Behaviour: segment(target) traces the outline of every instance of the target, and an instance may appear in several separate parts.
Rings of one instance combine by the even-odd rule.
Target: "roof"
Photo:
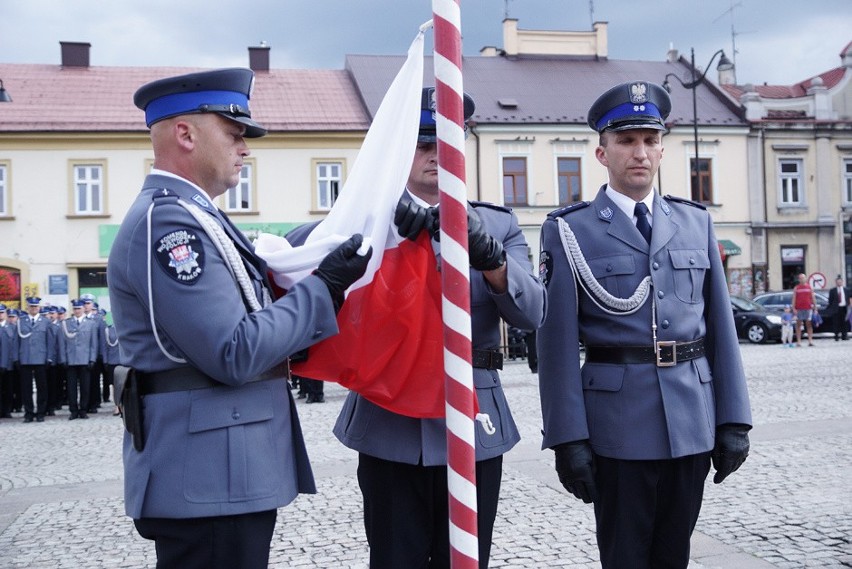
[[[840,66],[791,85],[728,85],[723,87],[729,94],[737,100],[751,88],[763,99],[786,99],[806,97],[808,89],[812,86],[813,82],[819,78],[827,89],[833,89],[844,77],[847,68]]]
[[[471,121],[480,124],[579,124],[586,125],[587,111],[596,98],[613,85],[634,80],[644,80],[662,83],[669,72],[681,77],[688,76],[688,67],[678,63],[561,57],[497,57],[475,56],[463,58],[464,90],[474,98],[477,107]],[[359,90],[370,115],[374,116],[385,92],[405,60],[405,56],[361,55],[347,55],[345,64]],[[712,90],[706,82],[697,87],[699,125],[746,126],[746,122],[738,116],[724,94]],[[693,124],[692,92],[672,81],[672,111],[667,122],[676,125]],[[424,64],[424,85],[434,84],[432,56],[426,56]],[[516,102],[517,106],[498,104],[501,100],[505,102]]]
[[[12,99],[11,103],[0,103],[0,132],[147,132],[143,113],[133,105],[132,96],[138,87],[154,79],[206,70],[199,68],[158,67],[67,67],[39,64],[0,64],[0,77]],[[355,89],[347,72],[343,70],[295,69],[258,72],[250,105],[253,119],[271,131],[367,131],[371,119],[354,93]]]

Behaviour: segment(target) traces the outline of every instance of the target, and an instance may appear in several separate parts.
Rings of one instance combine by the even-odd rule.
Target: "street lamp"
[[[733,68],[733,64],[725,55],[722,48],[714,53],[700,77],[696,77],[696,72],[694,48],[691,48],[691,70],[692,80],[685,84],[675,73],[670,73],[666,74],[662,86],[667,92],[671,93],[671,85],[668,78],[672,77],[685,88],[692,91],[694,148],[695,156],[693,167],[693,192],[692,199],[696,198],[696,189],[700,199],[699,174],[699,149],[697,105],[697,88],[703,81],[716,56],[721,55],[717,67],[717,71],[726,71]]]
[[[8,92],[4,87],[2,79],[0,79],[0,102],[12,102],[12,99]]]

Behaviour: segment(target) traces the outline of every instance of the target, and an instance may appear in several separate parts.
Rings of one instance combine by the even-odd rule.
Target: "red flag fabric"
[[[378,405],[396,413],[414,417],[431,418],[443,417],[445,413],[441,305],[441,285],[436,258],[427,234],[423,232],[416,242],[403,240],[395,247],[385,249],[383,262],[369,283],[350,292],[338,317],[340,333],[310,347],[308,360],[293,364],[293,373],[305,377],[337,382]]]

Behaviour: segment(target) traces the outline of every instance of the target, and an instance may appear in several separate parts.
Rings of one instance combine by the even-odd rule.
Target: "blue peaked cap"
[[[588,113],[588,123],[591,128],[599,133],[605,131],[618,131],[634,129],[645,129],[666,130],[665,121],[671,110],[671,100],[667,91],[657,84],[641,81],[631,81],[613,87],[601,95],[591,106]]]

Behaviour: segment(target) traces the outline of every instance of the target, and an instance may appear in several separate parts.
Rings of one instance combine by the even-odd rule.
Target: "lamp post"
[[[697,103],[697,88],[703,81],[716,56],[721,55],[719,62],[717,66],[717,71],[725,71],[731,69],[733,65],[730,60],[726,57],[722,49],[715,52],[711,58],[702,74],[696,78],[696,72],[694,48],[691,48],[691,72],[692,80],[685,84],[675,73],[670,73],[666,74],[662,86],[667,92],[671,93],[671,85],[668,78],[672,77],[685,88],[692,91],[694,149],[695,155],[693,167],[693,192],[692,199],[696,197],[694,194],[697,189],[700,198],[699,177],[699,149],[698,126]]]

